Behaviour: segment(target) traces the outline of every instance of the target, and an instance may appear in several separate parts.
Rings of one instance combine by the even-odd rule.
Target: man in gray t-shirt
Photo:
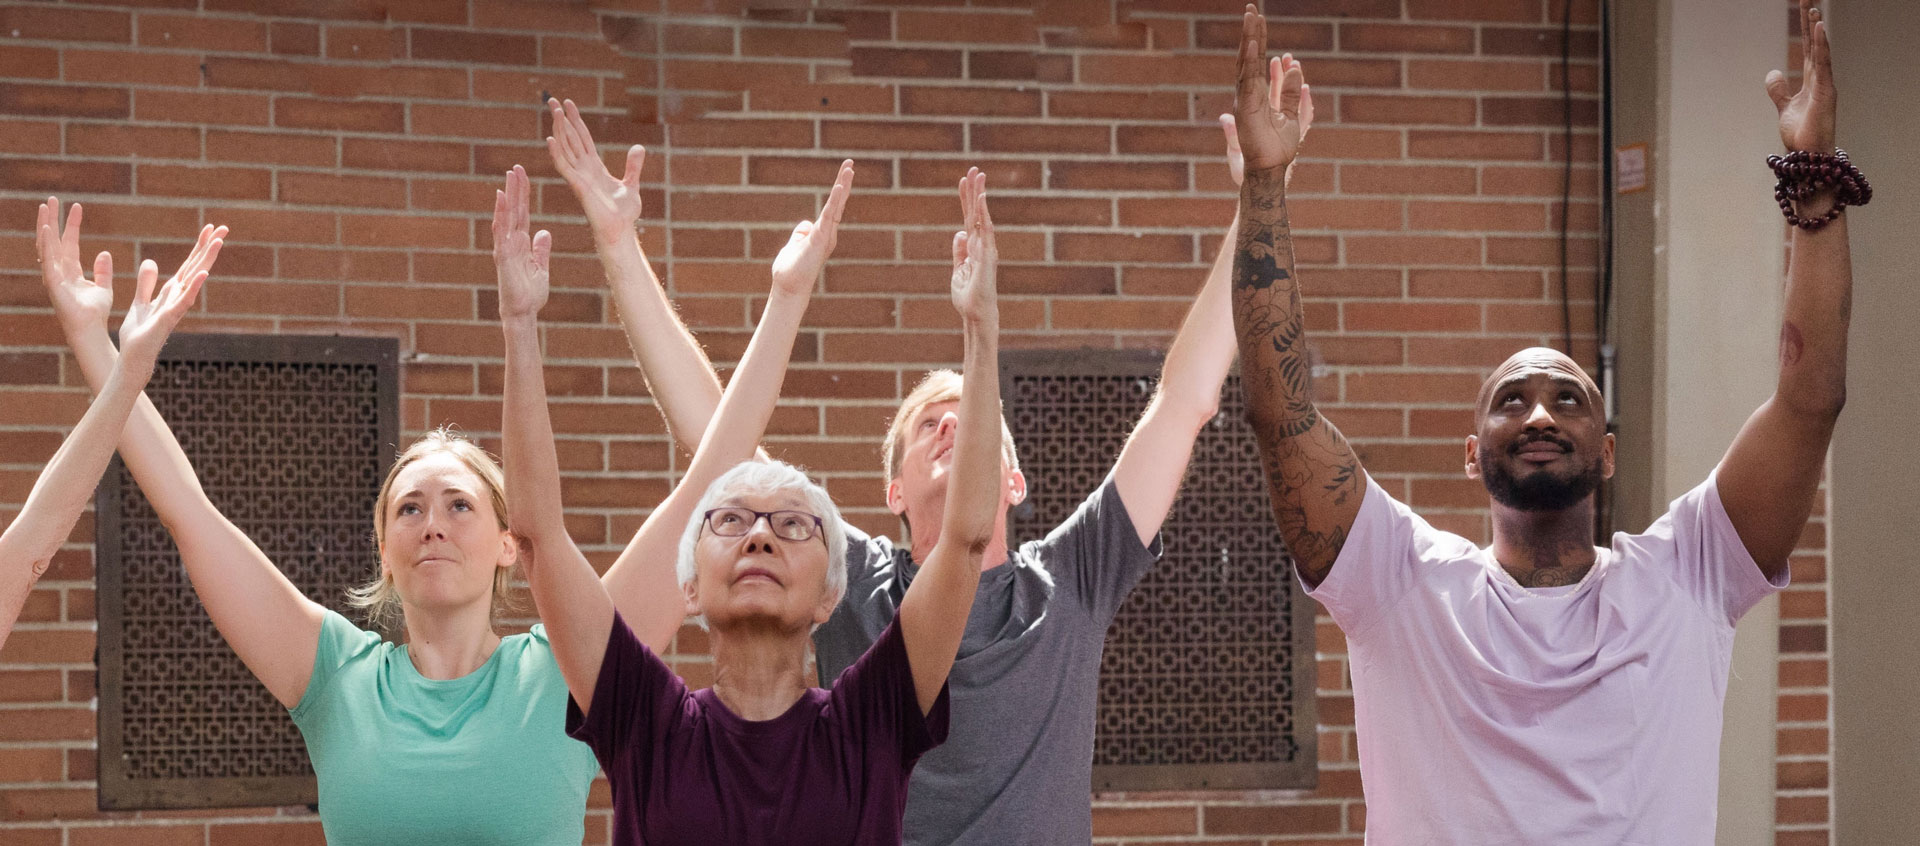
[[[1089,790],[1099,671],[1106,632],[1126,595],[1160,554],[1159,544],[1142,545],[1111,476],[1067,520],[1044,539],[1025,543],[1005,563],[983,572],[957,660],[950,675],[951,719],[948,743],[923,756],[912,774],[905,828],[906,843],[1083,843],[1091,837]],[[814,633],[823,684],[853,663],[888,625],[917,569],[908,550],[856,531],[848,534],[848,594],[829,621]]]
[[[951,729],[946,745],[921,759],[912,776],[906,818],[908,844],[1054,844],[1088,842],[1092,835],[1089,795],[1099,669],[1107,627],[1129,592],[1159,555],[1158,532],[1179,490],[1196,436],[1218,409],[1219,391],[1237,353],[1228,288],[1231,253],[1220,254],[1165,357],[1158,390],[1104,482],[1067,521],[1045,537],[1009,553],[1003,509],[981,563],[985,567],[950,681]],[[901,404],[883,447],[888,507],[910,530],[908,545],[849,532],[849,592],[815,637],[822,685],[829,684],[870,645],[894,614],[917,568],[940,534],[961,378],[948,370],[930,374]],[[718,381],[692,335],[679,323],[631,236],[600,246],[626,334],[677,441],[689,450],[696,448],[721,394]],[[1026,496],[1025,481],[1003,419],[1003,507],[1018,505]],[[1224,121],[1232,175],[1240,178],[1238,142],[1230,118]],[[607,186],[625,184],[607,174]]]

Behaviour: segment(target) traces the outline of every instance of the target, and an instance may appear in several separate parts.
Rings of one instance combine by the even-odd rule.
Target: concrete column
[[[1777,375],[1776,349],[1783,277],[1783,226],[1771,194],[1772,178],[1762,160],[1780,148],[1776,114],[1762,87],[1766,72],[1784,65],[1787,46],[1785,4],[1749,0],[1661,0],[1665,26],[1659,37],[1655,205],[1654,431],[1658,461],[1651,469],[1656,508],[1701,482],[1716,465],[1748,416],[1771,394]],[[1772,842],[1776,706],[1777,602],[1770,600],[1750,612],[1740,625],[1727,697],[1721,761],[1718,844],[1735,846]]]
[[[1920,720],[1920,628],[1912,619],[1920,580],[1920,450],[1913,427],[1920,418],[1920,290],[1920,170],[1913,166],[1914,141],[1920,137],[1920,73],[1913,64],[1913,45],[1920,32],[1920,5],[1910,0],[1834,0],[1828,12],[1840,98],[1838,140],[1868,176],[1877,193],[1870,207],[1848,211],[1855,287],[1849,354],[1849,402],[1839,424],[1832,455],[1830,536],[1831,636],[1835,760],[1832,775],[1836,845],[1913,843],[1920,828]]]

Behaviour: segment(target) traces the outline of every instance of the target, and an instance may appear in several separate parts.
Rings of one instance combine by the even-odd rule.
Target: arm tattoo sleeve
[[[1312,373],[1284,193],[1284,168],[1247,173],[1241,199],[1241,222],[1234,260],[1233,311],[1249,418],[1263,455],[1275,519],[1304,579],[1315,585],[1328,574],[1344,543],[1358,505],[1364,477],[1358,459],[1339,431],[1319,415],[1313,400]]]

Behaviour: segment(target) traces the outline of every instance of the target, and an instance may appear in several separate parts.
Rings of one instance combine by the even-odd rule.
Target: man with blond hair
[[[1026,499],[1026,481],[1003,417],[1000,504],[966,631],[950,676],[951,724],[948,742],[921,758],[911,777],[905,826],[908,844],[1086,843],[1093,837],[1089,796],[1099,671],[1106,632],[1127,595],[1161,553],[1157,535],[1179,490],[1195,439],[1217,410],[1221,386],[1236,354],[1227,286],[1231,251],[1217,258],[1164,361],[1159,387],[1106,479],[1065,522],[1039,540],[1008,548],[1005,511]],[[961,375],[945,370],[931,373],[908,394],[891,423],[883,449],[887,506],[909,529],[906,545],[848,528],[848,591],[842,603],[814,635],[821,684],[829,683],[862,654],[887,626],[940,533],[957,431]],[[619,313],[636,357],[678,443],[691,450],[700,442],[722,391],[699,345],[678,319],[637,244],[639,147],[634,147],[623,179],[617,179],[593,156],[574,156],[560,168],[586,208]],[[556,109],[555,126],[569,137],[585,138],[586,128],[573,109]],[[1222,116],[1232,173],[1239,178],[1239,153],[1231,117]],[[1274,72],[1297,65],[1290,58],[1274,61]]]

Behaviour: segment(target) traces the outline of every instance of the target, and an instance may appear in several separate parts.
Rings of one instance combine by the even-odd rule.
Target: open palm
[[[119,335],[121,358],[144,369],[152,368],[168,336],[190,308],[209,275],[206,269],[197,270],[190,276],[174,276],[155,292],[158,270],[153,260],[142,261],[138,271],[135,296],[121,324]],[[216,237],[210,244],[215,255],[224,241]]]
[[[545,229],[529,236],[529,183],[523,167],[516,165],[507,173],[505,189],[496,191],[496,202],[492,224],[493,252],[498,280],[500,313],[503,320],[534,318],[546,302],[549,294],[549,263],[551,236]]]
[[[634,145],[629,149],[624,176],[614,178],[598,154],[592,137],[576,105],[570,100],[549,99],[553,134],[545,140],[556,168],[578,198],[597,237],[610,237],[631,231],[643,211],[638,184],[646,153],[644,146]]]
[[[951,296],[954,307],[966,319],[980,319],[996,315],[996,281],[997,249],[995,244],[993,226],[987,206],[985,190],[985,174],[977,168],[970,168],[968,174],[960,180],[959,191],[963,209],[963,229],[955,234],[953,248],[954,264],[951,281]]]
[[[69,334],[97,327],[103,329],[112,308],[111,258],[105,251],[95,258],[95,280],[88,279],[80,261],[78,244],[83,216],[82,206],[76,202],[70,208],[63,228],[59,219],[59,200],[50,196],[39,208],[36,243],[42,275],[57,316]]]
[[[1237,130],[1237,121],[1233,113],[1220,114],[1219,120],[1225,136],[1230,176],[1237,186],[1244,182],[1245,162]],[[1288,69],[1303,69],[1298,61],[1289,52],[1271,61],[1269,65],[1269,100],[1271,108],[1276,111],[1280,108],[1279,95],[1283,89],[1282,82]],[[1299,141],[1296,147],[1302,145],[1314,119],[1314,107],[1310,86],[1303,82],[1299,86],[1300,95],[1299,114]],[[1287,175],[1289,182],[1293,166],[1290,162]]]
[[[1239,56],[1235,108],[1238,136],[1248,170],[1264,170],[1289,165],[1296,157],[1305,127],[1301,111],[1303,77],[1297,62],[1283,69],[1276,98],[1269,81],[1269,63],[1265,60],[1266,22],[1253,5],[1248,5],[1243,20],[1243,34]]]
[[[816,221],[801,221],[794,229],[789,241],[776,256],[771,270],[777,287],[784,292],[798,294],[810,291],[822,267],[837,243],[837,230],[850,192],[854,171],[854,161],[846,160],[842,164],[828,198]]]
[[[1786,76],[1777,70],[1768,73],[1765,88],[1779,111],[1779,124],[1783,143],[1788,150],[1829,153],[1835,148],[1836,95],[1826,26],[1819,9],[1813,7],[1811,0],[1800,0],[1803,63],[1800,89],[1788,96]]]

